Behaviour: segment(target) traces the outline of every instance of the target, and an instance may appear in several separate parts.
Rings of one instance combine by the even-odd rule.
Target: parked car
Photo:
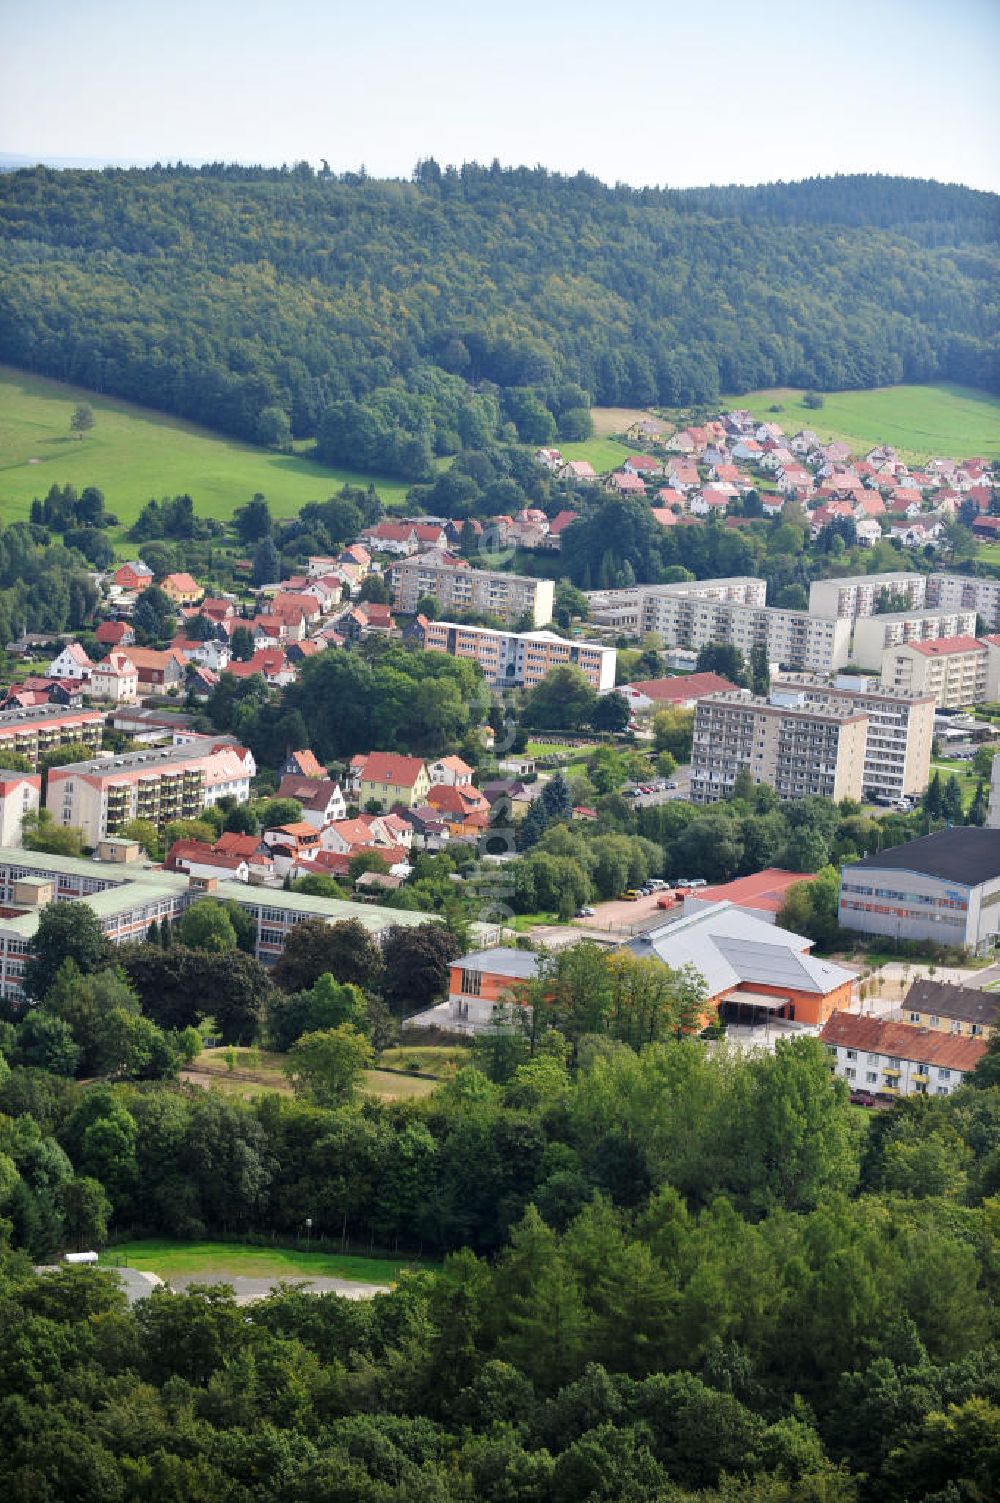
[[[665,781],[662,785],[665,790],[673,790],[677,789],[679,785],[677,779],[670,779]]]
[[[595,916],[595,911],[593,907],[589,906],[581,906],[576,912],[576,917],[579,918]]]
[[[642,895],[639,890],[633,889],[628,889],[623,895],[623,900],[628,901],[637,901],[640,897]]]

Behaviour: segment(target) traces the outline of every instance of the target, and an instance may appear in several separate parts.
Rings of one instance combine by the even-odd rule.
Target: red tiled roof
[[[927,657],[941,657],[973,651],[982,651],[982,643],[972,636],[958,636],[938,640],[900,644],[908,646]]]
[[[767,868],[758,873],[715,886],[704,888],[693,894],[701,900],[712,902],[727,901],[737,906],[776,912],[782,907],[788,888],[796,882],[815,880],[814,874],[799,873],[778,868]]]
[[[636,682],[627,686],[656,702],[671,705],[723,691],[734,691],[737,686],[715,672],[697,672],[692,674]]]
[[[403,787],[412,787],[415,783],[425,765],[424,759],[375,751],[367,756],[351,760],[360,762],[360,778],[365,781],[383,783]]]
[[[986,1051],[987,1041],[921,1028],[906,1023],[888,1022],[838,1011],[831,1016],[820,1035],[824,1043],[844,1046],[927,1064],[967,1071],[973,1070]]]

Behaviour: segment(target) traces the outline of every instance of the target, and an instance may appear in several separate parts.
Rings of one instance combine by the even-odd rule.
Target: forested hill
[[[997,351],[997,197],[961,188],[892,178],[837,178],[751,189],[635,190],[533,170],[472,166],[444,170],[426,161],[408,182],[313,174],[306,165],[279,171],[230,167],[60,172],[39,168],[0,176],[0,359],[268,442],[317,434],[325,456],[420,478],[433,457],[505,432],[533,443],[574,432],[585,404],[683,404],[777,383],[832,389],[944,378],[1000,391]]]

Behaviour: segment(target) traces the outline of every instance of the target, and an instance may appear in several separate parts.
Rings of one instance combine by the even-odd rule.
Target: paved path
[[[364,1283],[331,1277],[307,1278],[259,1278],[244,1276],[227,1277],[218,1274],[176,1276],[168,1281],[171,1288],[182,1293],[192,1284],[228,1284],[234,1289],[237,1305],[245,1305],[269,1296],[280,1282],[293,1284],[309,1293],[318,1294],[334,1293],[350,1299],[364,1299],[391,1292],[391,1285]]]

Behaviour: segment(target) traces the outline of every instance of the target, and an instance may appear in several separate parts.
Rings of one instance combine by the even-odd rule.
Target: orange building
[[[465,954],[450,966],[449,1001],[452,1020],[460,1026],[471,1027],[490,1024],[495,1006],[509,1000],[510,992],[520,984],[535,978],[542,955],[534,952],[499,947]]]

